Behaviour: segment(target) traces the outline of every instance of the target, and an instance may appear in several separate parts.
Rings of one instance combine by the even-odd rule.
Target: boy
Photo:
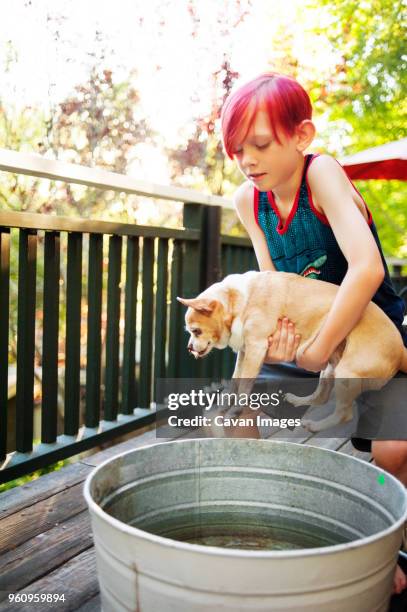
[[[286,319],[280,322],[276,332],[270,339],[265,364],[285,363],[292,377],[304,371],[318,372],[324,368],[330,356],[357,323],[370,300],[382,308],[400,331],[407,347],[407,335],[403,327],[404,303],[396,294],[392,285],[372,217],[363,199],[337,161],[328,155],[304,155],[315,135],[311,104],[307,93],[293,78],[266,72],[229,95],[222,110],[222,130],[224,147],[229,157],[235,160],[247,180],[237,189],[235,196],[236,210],[252,241],[260,270],[276,270],[308,275],[340,285],[335,301],[314,343],[301,354],[297,350],[300,339],[292,323]],[[407,485],[407,440],[372,440],[371,451],[377,465],[389,471]],[[395,579],[395,591],[399,592],[407,586],[405,574],[398,568]],[[287,363],[295,360],[299,370]],[[355,446],[362,442],[358,439],[353,439]],[[370,450],[370,440],[363,449]]]

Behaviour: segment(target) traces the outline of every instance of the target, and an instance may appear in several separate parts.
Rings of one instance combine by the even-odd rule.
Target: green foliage
[[[329,40],[333,51],[339,53],[338,63],[327,82],[321,82],[315,74],[314,83],[310,83],[311,96],[318,111],[326,114],[328,124],[327,131],[335,130],[344,137],[346,145],[338,153],[352,154],[361,150],[405,137],[405,129],[407,105],[405,96],[407,57],[405,50],[403,31],[403,19],[406,15],[402,0],[337,0],[333,3],[328,0],[309,0],[306,9],[314,11],[317,24],[314,29],[315,35],[324,36]],[[373,214],[379,233],[385,254],[403,257],[407,256],[407,183],[400,181],[371,180],[358,182],[358,186]],[[321,138],[328,140],[328,134],[323,134]]]
[[[374,181],[358,181],[358,187],[373,215],[375,223],[378,229],[380,239],[383,249],[385,255],[406,258],[407,256],[407,207],[406,203],[407,199],[407,186],[405,182],[380,180]]]
[[[339,51],[340,59],[328,83],[323,84],[322,94],[319,100],[329,107],[331,120],[344,119],[353,129],[351,136],[353,143],[358,149],[379,144],[404,137],[407,106],[405,94],[407,58],[403,33],[403,18],[407,16],[401,0],[337,0],[333,3],[328,0],[312,0],[307,6],[317,11],[324,9],[330,18],[324,26],[315,27],[315,34],[326,36],[331,43],[333,51]]]

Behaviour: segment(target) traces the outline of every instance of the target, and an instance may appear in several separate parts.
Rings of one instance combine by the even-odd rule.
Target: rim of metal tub
[[[322,555],[345,551],[349,551],[349,549],[374,542],[397,530],[407,519],[407,496],[403,516],[389,527],[374,534],[343,543],[319,547],[280,551],[261,551],[242,549],[232,549],[214,546],[188,543],[157,535],[127,524],[117,519],[106,512],[94,501],[90,491],[90,484],[94,475],[115,459],[157,445],[162,445],[191,443],[194,439],[152,443],[126,451],[109,458],[92,470],[85,480],[83,492],[89,508],[102,519],[106,520],[124,533],[142,538],[170,548],[199,552],[211,556],[225,556],[233,558],[296,558]],[[386,477],[394,481],[397,486],[403,486],[401,482],[388,472],[369,463],[370,468],[376,471],[378,475],[386,473]],[[268,441],[262,441],[274,445],[287,444],[304,448],[303,444],[278,440]],[[344,461],[355,461],[366,466],[366,462],[356,457],[343,455]],[[306,445],[324,453],[339,454],[335,450],[319,448],[311,445]],[[206,443],[201,439],[196,439],[201,443]],[[205,438],[209,441],[217,438]],[[240,439],[234,439],[235,443]],[[241,438],[243,444],[245,439]]]

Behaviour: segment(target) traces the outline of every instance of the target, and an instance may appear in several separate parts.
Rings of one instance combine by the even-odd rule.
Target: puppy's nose
[[[193,348],[192,343],[189,343],[187,347],[188,351],[191,352],[192,352]]]

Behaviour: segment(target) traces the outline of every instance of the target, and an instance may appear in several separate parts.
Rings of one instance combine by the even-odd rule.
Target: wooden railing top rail
[[[148,226],[118,222],[103,221],[80,218],[72,218],[47,214],[0,211],[0,227],[21,228],[26,229],[52,231],[60,232],[59,231],[113,235],[130,236],[169,238],[188,240],[198,240],[200,236],[199,230],[191,229],[182,229]]]
[[[233,208],[232,201],[220,196],[207,194],[188,189],[171,186],[160,185],[135,179],[129,176],[97,168],[92,168],[50,159],[34,154],[28,154],[10,150],[0,149],[0,170],[50,179],[85,185],[96,188],[163,199],[228,208]]]

